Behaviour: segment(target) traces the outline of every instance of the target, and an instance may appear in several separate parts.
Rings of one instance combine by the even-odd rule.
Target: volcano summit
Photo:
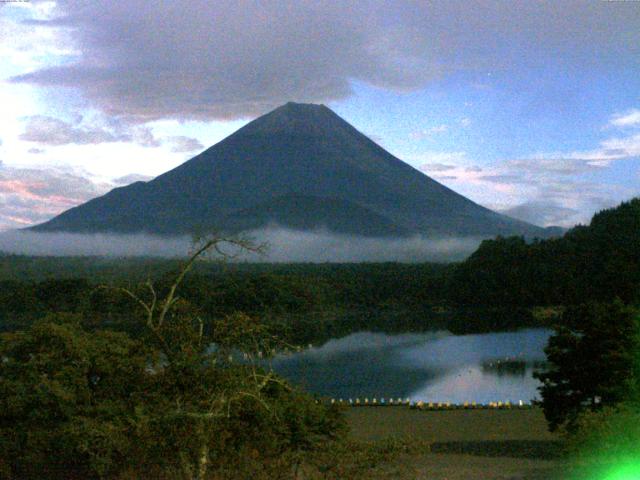
[[[324,105],[288,103],[251,122],[220,142],[179,166],[148,182],[139,182],[120,188],[66,211],[45,223],[31,228],[36,231],[53,231],[95,233],[147,233],[174,235],[212,231],[231,233],[252,230],[273,224],[300,230],[326,229],[331,232],[372,237],[399,237],[417,234],[440,237],[459,236],[489,237],[500,235],[546,236],[545,229],[493,212],[454,192],[398,159],[366,137]]]

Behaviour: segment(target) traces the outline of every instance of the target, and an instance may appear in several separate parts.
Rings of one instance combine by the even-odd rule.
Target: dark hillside
[[[576,304],[586,301],[609,301],[617,297],[630,304],[640,299],[640,198],[636,198],[617,207],[599,212],[593,218],[589,226],[578,226],[567,232],[562,238],[537,241],[530,244],[518,237],[504,238],[484,241],[476,252],[457,268],[449,284],[449,292],[453,302],[474,305],[511,305]]]

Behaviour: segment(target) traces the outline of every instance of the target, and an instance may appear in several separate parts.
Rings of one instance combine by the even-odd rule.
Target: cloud
[[[52,117],[41,115],[28,117],[24,132],[18,137],[22,140],[47,145],[55,146],[73,144],[84,145],[123,141],[128,141],[132,138],[127,135],[118,135],[98,127],[78,127],[64,121]]]
[[[6,9],[0,17],[0,56],[3,60],[3,66],[18,66],[22,71],[37,68],[43,65],[43,59],[49,60],[63,58],[72,58],[80,53],[75,47],[67,29],[47,24],[43,25],[17,20],[26,16],[38,20],[45,20],[51,17],[54,2],[28,1],[30,2],[1,2],[0,10]],[[18,9],[22,13],[17,13]]]
[[[33,154],[40,154],[45,153],[45,151],[44,149],[36,148],[30,148],[29,150],[28,148],[28,153]]]
[[[144,147],[148,147],[153,148],[158,147],[162,145],[162,141],[156,138],[153,133],[151,128],[146,126],[140,126],[131,130],[131,133],[125,134],[123,135],[123,139],[127,139],[124,141],[132,141]]]
[[[171,151],[175,153],[188,153],[201,150],[205,147],[196,139],[191,137],[183,136],[173,136],[165,138],[172,146]]]
[[[612,138],[602,141],[599,149],[591,152],[586,152],[591,155],[589,157],[594,164],[607,165],[614,160],[640,156],[640,132],[629,136]],[[581,155],[579,152],[574,155]]]
[[[631,132],[626,135],[607,138],[599,142],[598,146],[589,150],[534,155],[530,158],[507,160],[486,168],[482,173],[467,169],[463,172],[453,169],[450,173],[466,184],[463,188],[475,185],[485,198],[484,203],[515,217],[540,225],[557,225],[569,227],[579,223],[587,223],[595,211],[614,206],[621,201],[640,195],[640,189],[604,182],[597,183],[588,179],[590,174],[599,173],[605,175],[610,167],[616,162],[640,157],[640,133]],[[608,125],[630,126],[634,123],[635,110],[622,115],[614,115]],[[501,202],[489,199],[489,195],[502,194]],[[488,191],[482,191],[482,185],[491,187]]]
[[[14,77],[14,81],[77,89],[93,106],[108,114],[139,122],[162,118],[190,119],[237,118],[257,115],[287,101],[329,102],[349,97],[353,80],[395,91],[417,90],[432,80],[463,70],[513,69],[537,67],[545,63],[591,66],[595,57],[610,65],[637,68],[635,45],[640,44],[636,5],[631,2],[510,2],[473,0],[469,2],[383,2],[372,0],[336,2],[317,2],[310,0],[291,0],[256,3],[242,0],[151,2],[144,0],[129,0],[125,2],[57,0],[53,18],[31,23],[30,27],[65,30],[81,54],[53,67],[42,68]]]
[[[513,217],[542,226],[556,225],[570,227],[580,223],[588,223],[593,213],[604,208],[608,208],[639,194],[640,190],[609,183],[585,180],[583,174],[594,169],[602,170],[606,167],[589,167],[587,163],[572,163],[568,166],[561,163],[528,160],[526,161],[506,161],[485,169],[481,172],[455,173],[460,176],[461,184],[468,184],[463,188],[476,189],[476,200],[489,207]]]
[[[428,172],[440,172],[452,170],[458,168],[454,165],[439,163],[432,163],[430,164],[424,164],[420,166],[420,170]]]
[[[429,172],[430,171],[444,171],[441,169],[449,170],[460,167],[463,164],[468,162],[467,154],[463,151],[444,152],[438,151],[425,151],[418,154],[410,155],[404,157],[405,161],[415,165],[419,165],[419,169]]]
[[[435,179],[441,182],[449,182],[469,177],[469,172],[481,172],[482,168],[472,165],[468,165],[470,160],[467,156],[466,152],[435,152],[430,151],[409,157],[410,161],[414,163],[426,161],[418,166],[418,169]]]
[[[492,175],[485,175],[478,177],[479,180],[487,182],[502,184],[507,183],[511,184],[528,183],[532,183],[532,179],[527,178],[521,175],[515,174],[496,174]]]
[[[333,234],[321,231],[305,232],[281,228],[275,226],[247,233],[257,243],[267,244],[266,255],[249,254],[238,257],[236,261],[303,262],[323,263],[334,262],[398,261],[407,262],[461,260],[474,251],[480,243],[480,238],[430,238],[419,236],[408,239],[396,239],[361,237]],[[169,237],[140,234],[124,235],[104,234],[44,233],[14,230],[0,233],[0,251],[17,254],[57,256],[75,255],[132,256],[183,257],[192,250],[193,244],[191,237]],[[231,247],[223,247],[227,253],[239,253]]]
[[[52,233],[38,233],[27,231],[10,230],[12,231],[0,232],[0,251],[14,254],[48,256],[107,256],[111,257],[136,256],[177,257],[184,256],[190,251],[192,242],[188,237],[176,237],[172,238],[148,235],[127,235]]]
[[[514,218],[538,225],[542,225],[547,226],[565,224],[568,218],[573,218],[581,214],[578,210],[571,208],[564,207],[556,202],[534,201],[529,201],[513,207],[501,210],[502,213]]]
[[[544,154],[540,154],[528,159],[517,159],[504,162],[504,168],[538,177],[553,178],[559,176],[575,176],[597,171],[602,171],[616,161],[640,156],[640,133],[634,133],[621,137],[613,137],[602,140],[597,147],[589,150]]]
[[[20,140],[51,146],[72,145],[84,145],[123,142],[136,144],[148,148],[156,148],[168,143],[171,147],[171,151],[175,153],[187,153],[205,148],[196,138],[184,136],[169,136],[161,138],[156,137],[151,127],[146,125],[129,125],[116,118],[107,118],[99,116],[91,121],[87,121],[80,115],[76,115],[72,123],[60,119],[42,115],[27,116],[23,133],[19,135]],[[43,149],[29,149],[29,153],[42,153]]]
[[[621,127],[631,127],[640,126],[640,109],[633,109],[623,114],[618,114],[614,115],[610,121],[610,126]]]
[[[444,124],[434,126],[414,132],[410,132],[409,137],[413,140],[419,140],[430,137],[436,134],[443,133],[447,132],[449,129],[448,125]]]
[[[118,186],[125,186],[135,182],[141,181],[145,182],[150,180],[155,177],[146,175],[136,174],[131,174],[113,179],[112,183]]]
[[[48,220],[61,212],[104,194],[115,187],[124,185],[140,180],[148,180],[152,177],[134,174],[111,181],[95,179],[82,170],[69,168],[53,167],[29,168],[4,165],[0,161],[0,230],[30,226]]]
[[[0,229],[12,228],[32,225],[46,220],[63,211],[104,193],[110,189],[110,185],[93,181],[79,173],[70,170],[51,168],[43,169],[12,167],[2,165],[0,169]]]
[[[456,180],[459,177],[452,175],[441,175],[435,174],[437,175],[433,175],[434,178],[440,181]]]
[[[526,159],[510,160],[505,162],[504,166],[508,169],[537,176],[551,176],[555,178],[559,175],[564,176],[568,176],[581,174],[596,170],[600,170],[604,167],[593,160],[583,159],[561,158],[536,158],[534,159]]]
[[[633,132],[627,135],[607,138],[601,141],[598,146],[590,150],[532,155],[530,158],[505,160],[481,167],[469,164],[473,161],[463,152],[427,152],[413,156],[411,160],[428,160],[418,168],[440,182],[481,204],[509,215],[542,226],[556,225],[570,227],[578,223],[587,223],[594,212],[614,206],[621,201],[640,195],[640,189],[618,184],[588,180],[591,173],[605,175],[614,162],[640,157],[640,134]]]
[[[476,249],[482,239],[473,237],[453,238],[432,238],[419,235],[410,238],[396,239],[362,237],[333,234],[325,231],[303,232],[274,226],[247,233],[250,238],[254,238],[256,242],[268,244],[267,255],[268,261],[281,262],[355,262],[378,261],[398,261],[405,262],[462,260]]]

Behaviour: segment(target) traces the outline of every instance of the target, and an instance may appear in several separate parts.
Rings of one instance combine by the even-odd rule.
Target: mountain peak
[[[323,104],[301,103],[289,102],[275,109],[262,118],[269,117],[273,117],[281,120],[286,119],[290,120],[295,119],[303,121],[321,121],[330,118],[336,118],[337,116],[334,112]]]
[[[542,236],[542,229],[498,214],[476,204],[414,169],[377,145],[326,106],[290,102],[252,121],[230,136],[183,164],[149,182],[112,190],[106,195],[69,210],[34,229],[44,231],[105,232],[147,232],[176,235],[211,230],[226,233],[256,229],[275,223],[286,227],[310,229],[327,228],[334,232],[352,235],[405,235],[422,234],[436,237],[513,235]]]
[[[268,135],[278,133],[300,136],[298,135],[310,136],[325,135],[332,131],[350,125],[323,104],[316,104],[288,102],[251,122],[240,131],[246,134]]]
[[[330,110],[324,104],[304,103],[299,103],[290,101],[274,110],[285,109],[292,111],[300,111],[298,112],[307,111],[313,111]]]

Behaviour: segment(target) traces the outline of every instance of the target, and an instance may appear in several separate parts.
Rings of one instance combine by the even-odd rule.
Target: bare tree
[[[231,388],[207,392],[207,397],[195,402],[177,395],[174,401],[173,416],[186,421],[193,426],[193,433],[199,444],[197,458],[183,450],[179,454],[182,473],[186,479],[202,480],[206,477],[210,464],[209,446],[211,440],[208,434],[209,426],[218,419],[230,417],[233,404],[247,398],[253,399],[265,409],[270,410],[269,402],[262,395],[263,390],[270,384],[275,382],[287,388],[287,384],[276,376],[272,370],[259,368],[254,360],[253,354],[264,355],[261,346],[265,338],[271,341],[276,340],[263,329],[246,321],[248,317],[242,314],[228,316],[223,322],[234,330],[233,338],[230,338],[230,344],[240,339],[247,340],[254,345],[253,352],[246,352],[244,365],[246,373],[242,381],[236,384]],[[170,314],[180,300],[177,292],[185,277],[192,269],[196,262],[213,252],[223,261],[227,261],[247,252],[260,254],[265,249],[263,245],[256,246],[248,240],[222,237],[211,237],[197,242],[193,251],[181,267],[165,295],[161,298],[150,279],[145,283],[151,299],[145,300],[128,288],[118,288],[141,306],[145,314],[145,325],[154,338],[165,357],[165,368],[170,368],[179,360],[176,356],[176,345],[171,345],[165,334],[165,328],[171,320]],[[192,360],[197,363],[196,367],[206,364],[216,366],[216,361],[211,361],[212,354],[207,351],[204,322],[200,316],[195,316],[196,323],[186,328],[195,328],[195,349],[200,353]],[[266,347],[265,355],[273,351],[271,347]]]

